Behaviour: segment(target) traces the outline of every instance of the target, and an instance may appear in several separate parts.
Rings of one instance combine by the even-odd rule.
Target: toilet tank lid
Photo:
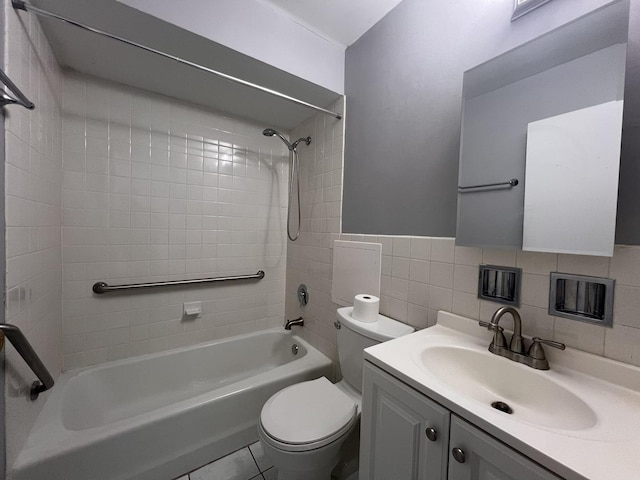
[[[415,331],[413,327],[390,318],[380,314],[379,313],[377,321],[371,322],[362,322],[353,318],[352,315],[353,307],[345,307],[337,309],[337,316],[342,325],[360,334],[377,341],[383,342],[409,334]]]

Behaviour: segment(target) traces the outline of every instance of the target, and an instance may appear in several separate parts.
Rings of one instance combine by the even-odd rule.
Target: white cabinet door
[[[369,363],[365,361],[364,374],[360,461],[360,480],[444,480],[447,474],[447,447],[449,443],[449,411],[403,383]]]
[[[458,417],[452,414],[449,453],[449,465],[448,480],[561,480],[561,478],[551,473],[531,460]]]

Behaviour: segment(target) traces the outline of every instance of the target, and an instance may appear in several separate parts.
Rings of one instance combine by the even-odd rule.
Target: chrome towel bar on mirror
[[[469,186],[458,186],[458,193],[465,193],[468,191],[475,189],[482,189],[494,187],[506,187],[511,188],[518,185],[519,183],[518,179],[513,178],[508,181],[495,183],[475,185]]]
[[[5,336],[12,344],[40,381],[34,381],[31,387],[30,396],[30,400],[36,400],[41,392],[48,390],[54,385],[54,380],[45,366],[20,329],[12,324],[4,323],[0,325],[0,351],[4,345]]]
[[[131,284],[115,285],[111,286],[104,282],[98,282],[93,285],[92,289],[94,293],[99,294],[125,290],[140,289],[159,287],[178,286],[185,285],[202,284],[219,282],[256,279],[259,280],[265,277],[265,271],[259,270],[256,274],[221,277],[206,278],[200,279],[182,280],[158,282]]]

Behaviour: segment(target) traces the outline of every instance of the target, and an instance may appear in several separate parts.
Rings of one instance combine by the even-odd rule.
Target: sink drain
[[[513,412],[509,405],[503,402],[499,401],[495,401],[490,405],[494,408],[500,411],[508,414],[512,414]]]

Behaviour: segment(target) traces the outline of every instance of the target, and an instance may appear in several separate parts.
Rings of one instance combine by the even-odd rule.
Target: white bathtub
[[[64,373],[53,388],[33,429],[10,474],[13,480],[154,480],[171,479],[257,440],[257,423],[262,406],[271,395],[290,384],[330,374],[331,364],[329,359],[300,338],[280,328],[234,337],[196,346],[129,359]],[[291,350],[295,343],[300,348],[296,356]]]

